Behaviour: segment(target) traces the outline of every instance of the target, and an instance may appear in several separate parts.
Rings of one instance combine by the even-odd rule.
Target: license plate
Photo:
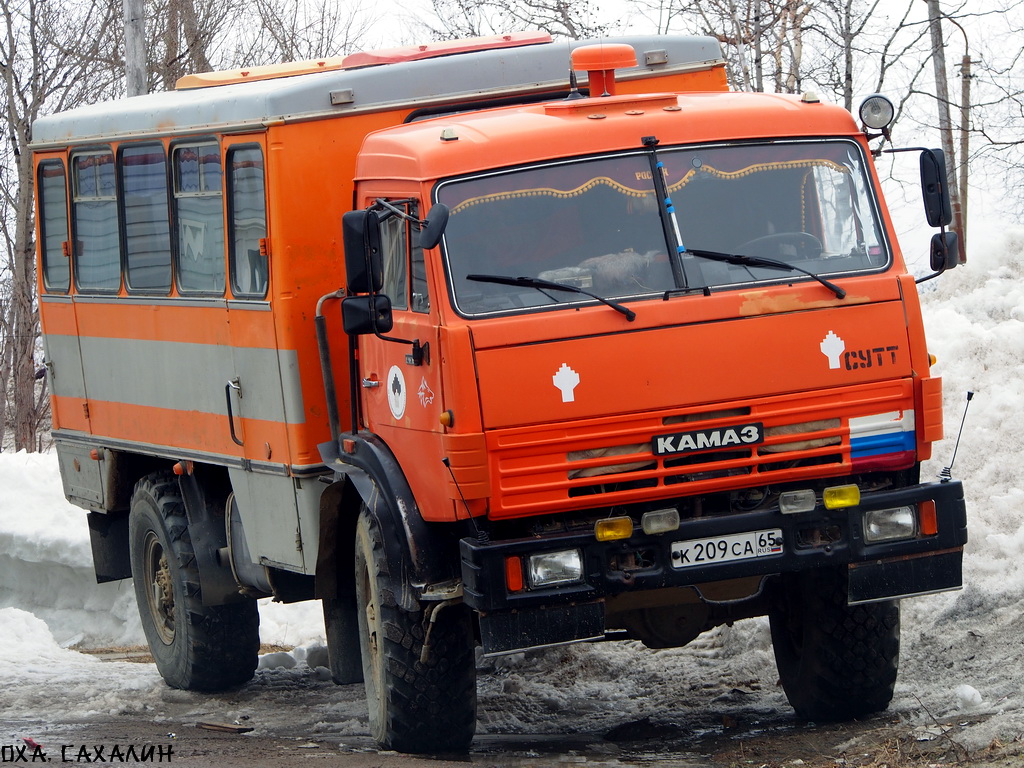
[[[671,547],[672,565],[676,569],[781,555],[783,551],[783,539],[781,529],[769,529],[722,536],[688,540],[673,543]]]

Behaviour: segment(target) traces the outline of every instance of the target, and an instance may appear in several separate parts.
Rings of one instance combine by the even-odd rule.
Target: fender
[[[321,443],[318,447],[322,460],[334,472],[336,483],[344,483],[354,489],[381,526],[387,562],[399,570],[402,584],[406,586],[396,598],[405,610],[416,610],[420,591],[427,585],[455,579],[459,576],[458,537],[424,521],[403,471],[387,445],[376,434],[361,430],[357,435],[347,434],[343,440],[352,442],[353,450],[342,452],[338,442]],[[321,531],[341,528],[345,522],[325,520],[324,515],[337,514],[335,504],[326,509],[321,505]],[[324,493],[335,499],[348,497],[350,489],[346,488],[339,493],[330,489]],[[321,576],[321,563],[317,564],[317,574]]]
[[[195,466],[192,472],[187,472],[177,476],[188,520],[188,531],[194,550],[200,578],[200,588],[204,605],[211,606],[243,601],[247,599],[240,591],[230,566],[221,563],[218,551],[227,546],[224,504],[225,492],[211,494],[207,492],[211,487],[216,487],[217,477],[212,473],[205,473],[203,467]],[[196,474],[202,472],[206,475],[200,480]]]

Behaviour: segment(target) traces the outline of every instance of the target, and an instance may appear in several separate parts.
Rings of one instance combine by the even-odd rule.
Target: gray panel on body
[[[63,396],[76,396],[101,401],[151,407],[227,415],[224,386],[242,369],[248,374],[241,382],[247,417],[279,422],[304,423],[305,417],[301,391],[299,387],[297,354],[295,350],[231,347],[195,343],[94,337],[48,336],[47,343],[54,365],[54,380],[62,380],[56,393]],[[80,342],[84,383],[72,375]]]

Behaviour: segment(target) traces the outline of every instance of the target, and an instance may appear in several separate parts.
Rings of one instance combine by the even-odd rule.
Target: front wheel
[[[396,598],[405,588],[399,568],[387,561],[379,524],[364,506],[357,522],[355,549],[355,573],[361,655],[371,734],[381,747],[409,753],[463,752],[469,748],[476,727],[476,679],[474,643],[470,611],[463,603],[445,606],[426,602],[413,611],[404,610]],[[429,650],[424,656],[423,648],[429,625]]]
[[[203,606],[198,569],[183,502],[175,475],[162,471],[139,480],[132,497],[129,520],[129,545],[134,587],[142,625],[159,672],[169,686],[186,690],[218,691],[244,684],[252,677],[258,662],[259,640],[259,613],[254,599],[222,606]]]
[[[835,721],[846,720],[884,710],[892,699],[897,673],[899,650],[899,606],[895,600],[851,606],[847,604],[847,581],[845,569],[822,569],[783,576],[775,603],[769,614],[772,640],[780,678],[788,699],[800,718],[816,721]]]

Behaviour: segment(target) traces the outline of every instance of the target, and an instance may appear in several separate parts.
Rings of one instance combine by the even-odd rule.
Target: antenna
[[[461,500],[466,509],[468,519],[471,523],[476,533],[479,543],[488,543],[490,539],[488,533],[480,528],[477,523],[470,510],[457,479],[452,470],[449,457],[442,457],[442,461],[448,470],[452,480],[458,491]]]
[[[569,77],[570,90],[566,97],[566,100],[571,100],[585,98],[583,94],[580,91],[578,85],[578,80],[575,71],[570,68]]]
[[[950,463],[939,474],[940,482],[947,482],[952,479],[951,470],[955,461],[957,451],[961,437],[967,413],[970,403],[973,398],[975,393],[972,391],[967,391],[967,398],[959,430]]]

